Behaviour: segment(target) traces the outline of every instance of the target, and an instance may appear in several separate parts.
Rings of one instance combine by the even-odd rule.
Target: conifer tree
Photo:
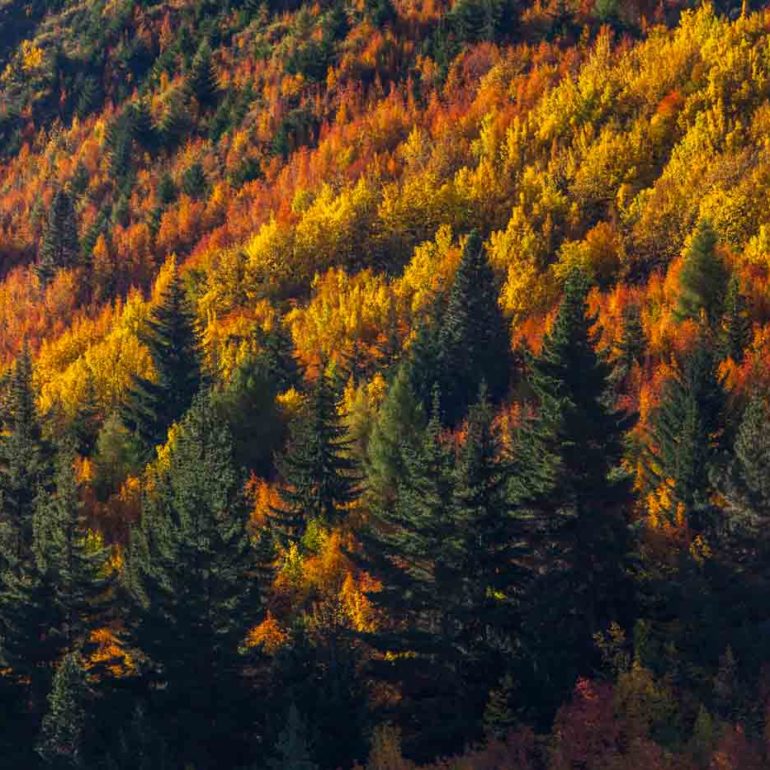
[[[58,768],[72,768],[83,767],[83,736],[86,719],[86,703],[88,688],[82,663],[77,653],[70,653],[64,657],[57,668],[48,700],[49,709],[43,720],[37,750],[47,766]]]
[[[57,615],[61,618],[60,639],[70,650],[81,649],[86,645],[89,635],[105,618],[109,596],[110,582],[108,565],[109,549],[104,547],[99,536],[89,530],[79,493],[74,467],[74,454],[71,448],[64,446],[57,459],[57,471],[53,493],[39,498],[34,523],[34,546],[38,569],[49,575],[54,587]]]
[[[147,494],[140,525],[133,529],[128,557],[128,582],[136,599],[133,629],[136,644],[150,661],[143,674],[151,687],[152,718],[162,720],[167,741],[182,765],[188,761],[202,768],[218,767],[217,757],[237,757],[244,750],[239,742],[248,726],[243,722],[253,710],[248,707],[244,663],[238,650],[250,629],[259,622],[260,614],[254,555],[248,533],[249,509],[243,490],[243,479],[234,464],[231,436],[204,395],[198,395],[169,450],[167,465],[158,469],[152,491]]]
[[[289,709],[284,730],[280,733],[275,752],[277,757],[268,764],[272,770],[318,770],[318,766],[312,761],[307,742],[307,730],[296,706],[292,703]]]
[[[608,403],[609,365],[596,351],[592,327],[594,319],[587,316],[587,280],[581,272],[569,274],[555,323],[544,341],[540,355],[532,362],[531,385],[537,400],[538,416],[522,430],[516,449],[517,462],[510,493],[531,519],[534,582],[528,596],[527,643],[532,651],[531,674],[539,683],[532,701],[534,716],[547,719],[580,674],[591,672],[594,658],[593,636],[614,620],[623,625],[630,613],[630,585],[624,570],[629,551],[627,523],[632,497],[629,477],[620,470],[624,432],[629,421]]]
[[[680,292],[676,309],[677,316],[681,319],[699,319],[703,313],[712,329],[716,327],[722,315],[729,274],[723,260],[716,250],[717,236],[708,220],[701,220],[698,225],[687,250],[679,277]]]
[[[711,502],[712,485],[711,476],[717,469],[725,443],[726,395],[718,369],[718,362],[710,335],[702,333],[695,346],[676,367],[673,375],[664,386],[659,406],[652,420],[647,462],[651,488],[667,488],[669,495],[672,521],[679,506],[693,532],[702,532],[719,523],[714,519],[716,512]]]
[[[124,424],[135,432],[149,454],[154,447],[165,442],[169,426],[184,415],[204,381],[202,369],[200,344],[194,312],[186,296],[181,277],[175,268],[168,285],[163,292],[142,335],[142,340],[148,347],[155,371],[154,379],[135,377],[123,413]]]
[[[737,276],[733,275],[728,285],[725,301],[725,307],[723,329],[725,354],[740,364],[743,360],[745,351],[751,341],[752,327],[751,320],[747,311],[745,296],[741,293],[740,282]]]
[[[208,45],[204,43],[198,50],[193,60],[187,77],[186,84],[190,94],[194,97],[203,108],[208,108],[216,102],[219,89],[216,71],[211,60],[211,51]]]
[[[510,337],[507,324],[499,307],[496,282],[479,234],[474,230],[467,239],[456,274],[440,329],[438,342],[443,418],[450,424],[456,424],[465,414],[470,405],[476,401],[482,381],[486,383],[490,399],[495,403],[506,393],[510,376]]]
[[[33,520],[36,498],[40,491],[48,488],[51,476],[50,451],[42,436],[42,428],[36,405],[32,379],[33,374],[31,356],[26,345],[16,362],[9,384],[8,408],[5,423],[5,435],[0,436],[0,533],[0,561],[7,565],[16,563],[31,555]]]
[[[398,481],[404,472],[403,449],[405,445],[413,448],[417,446],[426,423],[425,414],[422,405],[415,396],[410,386],[408,366],[402,365],[398,370],[375,421],[367,447],[366,470],[366,488],[375,505],[381,506],[394,497]]]
[[[646,347],[646,341],[641,319],[640,308],[638,304],[631,304],[624,308],[622,319],[621,334],[614,352],[615,371],[612,376],[614,381],[621,382],[628,376],[635,364],[641,364]]]
[[[58,268],[73,268],[78,264],[80,252],[77,221],[72,199],[67,189],[58,189],[55,194],[49,210],[40,248],[37,271],[43,286],[49,282]]]
[[[335,389],[328,374],[321,372],[310,393],[302,411],[291,427],[287,451],[278,463],[283,483],[280,492],[281,504],[273,510],[273,521],[278,531],[285,541],[295,541],[301,538],[310,521],[330,526],[344,519],[346,507],[357,498],[359,479],[354,462],[348,454],[349,443],[345,437],[345,430],[338,412]]]

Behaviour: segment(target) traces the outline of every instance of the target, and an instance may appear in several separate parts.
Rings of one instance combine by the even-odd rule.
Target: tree
[[[307,733],[305,725],[295,705],[291,704],[288,713],[285,727],[278,739],[276,750],[276,758],[268,765],[275,770],[317,770],[318,766],[311,759],[307,743]]]
[[[398,481],[404,472],[403,446],[416,448],[426,423],[424,409],[413,393],[409,380],[409,371],[407,365],[402,365],[397,371],[375,421],[367,447],[366,466],[366,489],[376,505],[381,506],[394,498]]]
[[[327,526],[339,523],[344,518],[347,507],[357,498],[359,480],[354,461],[348,454],[349,443],[345,436],[345,429],[338,411],[335,389],[328,374],[322,371],[318,376],[301,413],[290,427],[290,435],[287,450],[278,463],[283,483],[280,490],[281,504],[273,510],[273,521],[284,541],[297,541],[302,537],[309,522],[315,522]]]
[[[496,403],[506,392],[510,376],[510,337],[507,324],[499,307],[496,281],[478,233],[474,230],[467,239],[450,294],[438,337],[438,356],[440,369],[443,418],[453,426],[465,415],[469,405],[476,401],[481,383],[485,382],[491,400]]]
[[[80,657],[75,653],[70,653],[63,658],[57,669],[48,701],[49,709],[43,720],[37,750],[47,765],[59,768],[69,768],[82,767],[82,744],[86,718],[85,702],[88,694],[88,688]]]
[[[725,354],[730,357],[737,363],[741,363],[744,357],[744,353],[751,341],[752,333],[752,323],[747,311],[745,296],[741,293],[740,282],[737,276],[733,275],[728,285],[725,299],[723,329]]]
[[[142,335],[142,340],[148,347],[155,371],[154,379],[135,376],[123,412],[123,420],[127,427],[136,432],[148,455],[154,447],[165,442],[168,428],[185,414],[204,381],[201,362],[200,342],[194,312],[186,296],[180,275],[175,268],[168,285],[163,292]]]
[[[216,103],[219,90],[216,71],[211,60],[211,49],[204,43],[198,50],[193,60],[187,76],[186,85],[190,93],[204,109],[210,107]]]
[[[539,356],[532,361],[530,381],[539,411],[519,434],[511,493],[531,521],[533,583],[529,592],[526,631],[530,669],[528,675],[539,682],[531,702],[534,717],[547,720],[581,674],[590,674],[595,661],[593,636],[615,620],[622,625],[631,618],[631,591],[625,568],[629,555],[628,518],[632,501],[630,479],[621,469],[624,432],[630,421],[609,403],[610,366],[596,351],[592,326],[595,320],[587,316],[587,280],[581,272],[570,273],[556,319]]]
[[[53,494],[39,498],[34,521],[34,546],[38,569],[49,575],[54,587],[54,594],[58,615],[62,622],[58,633],[62,641],[70,651],[86,647],[91,632],[104,622],[110,596],[110,570],[108,565],[110,550],[103,545],[101,538],[88,527],[74,471],[74,452],[66,445],[59,453]]]
[[[718,369],[718,362],[710,336],[702,332],[694,347],[675,367],[674,373],[664,386],[659,406],[652,418],[647,456],[650,489],[666,489],[669,502],[669,514],[673,522],[679,512],[694,533],[703,532],[719,523],[714,519],[717,513],[711,501],[713,486],[710,479],[720,462],[725,441],[727,398]]]
[[[238,742],[248,728],[249,713],[245,666],[238,649],[260,616],[254,556],[248,532],[249,508],[243,490],[243,479],[234,465],[232,439],[205,395],[198,395],[170,448],[166,467],[160,468],[145,501],[141,523],[132,530],[128,558],[128,581],[135,598],[133,632],[137,644],[149,661],[143,675],[150,688],[152,711],[165,726],[165,738],[181,763],[194,761],[198,768],[215,768],[228,757],[235,763],[245,748]]]
[[[721,318],[729,274],[723,261],[716,249],[717,237],[708,220],[700,220],[685,255],[679,278],[679,295],[676,311],[677,316],[681,319],[699,319],[704,314],[711,328],[715,328]]]
[[[49,210],[40,248],[37,271],[43,286],[49,282],[58,268],[74,268],[78,263],[80,252],[80,248],[76,215],[72,199],[68,191],[60,188],[55,193]]]
[[[37,495],[49,487],[51,475],[50,451],[42,436],[42,427],[36,404],[36,396],[32,383],[33,371],[29,349],[25,346],[14,366],[9,385],[8,407],[5,422],[5,435],[0,435],[0,530],[0,564],[13,566],[31,554],[34,509]]]

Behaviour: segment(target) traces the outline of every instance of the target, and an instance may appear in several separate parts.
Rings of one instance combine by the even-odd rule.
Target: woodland
[[[770,765],[770,11],[757,1],[602,0],[0,0],[0,768],[81,770],[762,770]]]

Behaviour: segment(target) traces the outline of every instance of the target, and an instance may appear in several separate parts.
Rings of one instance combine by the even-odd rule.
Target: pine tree
[[[703,219],[698,225],[687,250],[679,277],[679,286],[680,290],[676,312],[680,319],[699,319],[704,313],[711,328],[715,328],[721,318],[729,274],[722,259],[716,250],[717,237],[709,222]]]
[[[70,768],[83,767],[82,745],[86,719],[85,703],[88,695],[88,687],[79,654],[71,653],[64,657],[58,667],[53,680],[53,685],[48,699],[49,709],[42,722],[42,728],[37,750],[47,765],[57,768]]]
[[[621,382],[627,377],[635,365],[641,364],[646,348],[646,340],[641,320],[640,308],[638,304],[630,304],[623,309],[621,335],[614,352],[615,371],[612,376],[614,381]]]
[[[405,446],[403,452],[404,472],[398,479],[395,500],[375,510],[368,526],[359,533],[362,549],[360,564],[381,583],[380,589],[369,594],[369,599],[389,622],[375,633],[362,635],[376,652],[371,661],[371,674],[376,680],[399,685],[400,700],[395,717],[403,727],[407,752],[423,759],[454,750],[457,745],[457,723],[464,715],[456,672],[448,612],[451,591],[457,588],[444,580],[454,562],[450,541],[452,530],[452,455],[442,438],[437,405],[417,447]],[[451,713],[451,723],[445,722]]]
[[[464,416],[470,404],[475,402],[482,382],[486,383],[490,399],[496,403],[506,392],[510,376],[510,337],[507,324],[499,307],[496,282],[479,235],[474,230],[467,239],[454,281],[440,329],[438,342],[443,416],[449,424],[454,425]]]
[[[58,268],[71,268],[77,266],[79,260],[80,248],[76,215],[72,199],[67,189],[58,189],[54,196],[49,211],[40,249],[37,271],[43,286],[49,282]]]
[[[328,526],[338,523],[344,518],[346,509],[357,497],[359,479],[354,462],[348,454],[349,443],[345,437],[345,430],[338,412],[336,394],[330,376],[321,371],[302,412],[291,427],[288,448],[279,463],[283,484],[280,491],[281,504],[272,511],[274,524],[285,541],[298,541],[311,521]]]
[[[74,467],[74,454],[71,448],[65,446],[59,454],[54,492],[39,499],[34,521],[34,547],[38,569],[49,575],[53,584],[57,614],[63,620],[58,634],[69,650],[84,649],[90,633],[104,621],[109,597],[110,585],[108,562],[110,556],[109,549],[104,547],[99,536],[89,530],[79,493]]]
[[[170,450],[166,467],[160,469],[144,504],[141,523],[132,531],[128,559],[128,580],[135,598],[134,640],[150,662],[143,673],[151,691],[154,718],[162,719],[166,739],[181,764],[190,762],[201,768],[218,768],[218,757],[237,758],[244,748],[239,743],[252,709],[248,704],[244,663],[238,649],[260,616],[254,554],[248,533],[249,509],[243,490],[243,479],[234,464],[231,436],[204,395],[199,395],[184,420]]]
[[[741,293],[739,280],[737,275],[733,275],[728,285],[725,301],[723,328],[725,354],[740,364],[743,360],[745,351],[751,341],[752,331],[752,323],[747,311],[745,296]]]
[[[208,108],[216,103],[219,90],[216,71],[212,62],[210,48],[204,43],[198,50],[194,58],[187,76],[186,85],[190,95],[194,97],[203,108]]]
[[[86,380],[85,391],[77,406],[77,410],[70,428],[78,452],[85,456],[90,456],[94,451],[100,428],[101,418],[101,410],[97,398],[93,378],[89,372]]]
[[[154,447],[166,441],[168,428],[185,414],[204,381],[202,369],[200,344],[194,312],[186,296],[180,275],[176,268],[158,303],[154,309],[141,339],[148,347],[155,371],[154,379],[135,377],[123,413],[124,422],[129,429],[135,431],[149,455]]]
[[[285,728],[279,737],[275,752],[277,757],[268,764],[274,770],[318,770],[318,766],[312,761],[308,748],[306,727],[295,705],[291,704],[287,715]]]
[[[629,550],[627,519],[632,501],[630,479],[620,470],[624,433],[629,421],[608,403],[609,364],[597,354],[591,329],[595,319],[587,317],[587,280],[581,272],[569,275],[557,317],[538,357],[532,362],[531,385],[537,400],[538,416],[522,430],[516,449],[517,461],[510,492],[531,520],[534,582],[528,596],[527,641],[531,654],[529,675],[538,683],[532,702],[534,718],[549,719],[578,676],[591,672],[595,657],[593,636],[615,620],[623,625],[631,613],[630,586],[624,570]]]
[[[31,554],[33,523],[36,496],[49,487],[51,475],[50,452],[42,436],[42,428],[36,405],[32,379],[33,375],[31,357],[26,345],[15,364],[9,385],[8,406],[4,436],[0,436],[0,526],[0,565],[13,565]]]
[[[423,406],[416,398],[410,386],[408,368],[403,364],[398,370],[375,421],[367,447],[366,468],[366,488],[375,505],[381,506],[394,498],[398,480],[404,474],[404,464],[403,453],[405,445],[414,449],[419,441],[426,422]]]
[[[670,501],[670,516],[674,521],[678,509],[693,532],[703,532],[719,523],[715,520],[716,511],[711,502],[712,485],[711,476],[717,470],[725,440],[726,411],[727,407],[726,395],[718,368],[718,363],[710,335],[702,333],[692,350],[676,366],[673,376],[665,383],[658,408],[652,419],[647,462],[650,488],[654,490],[664,488]]]

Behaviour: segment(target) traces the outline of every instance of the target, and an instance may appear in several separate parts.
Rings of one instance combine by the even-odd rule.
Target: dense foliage
[[[537,0],[192,1],[3,0],[0,14],[0,766],[9,768],[391,770],[635,770],[757,769],[770,766],[770,213],[770,11],[729,2],[693,9],[681,0]]]

